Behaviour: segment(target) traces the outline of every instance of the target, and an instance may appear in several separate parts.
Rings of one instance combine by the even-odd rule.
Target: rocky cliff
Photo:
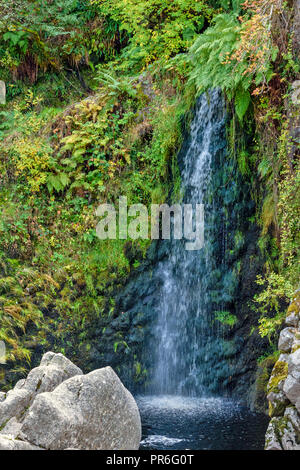
[[[300,290],[298,290],[288,310],[285,322],[286,326],[281,332],[278,344],[280,355],[273,369],[268,385],[269,414],[271,418],[266,435],[266,441],[265,446],[266,450],[300,450]]]

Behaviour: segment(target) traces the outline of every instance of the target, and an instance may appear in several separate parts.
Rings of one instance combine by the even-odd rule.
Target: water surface
[[[246,407],[238,402],[222,398],[200,398],[166,395],[156,396],[140,396],[136,398],[141,414],[143,433],[140,449],[152,450],[156,449],[179,450],[259,450],[264,448],[264,438],[269,419],[265,415],[252,412]]]

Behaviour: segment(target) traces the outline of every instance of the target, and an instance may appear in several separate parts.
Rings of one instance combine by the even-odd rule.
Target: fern
[[[50,193],[52,193],[54,188],[55,192],[60,192],[64,190],[66,186],[70,183],[70,179],[68,175],[65,173],[61,173],[57,174],[49,173],[47,177],[47,187]]]
[[[247,89],[249,85],[249,80],[241,75],[242,70],[232,70],[232,65],[226,62],[226,58],[232,54],[235,49],[239,39],[240,25],[235,16],[231,14],[220,14],[214,20],[214,25],[207,29],[204,33],[200,35],[191,48],[187,56],[189,62],[191,62],[193,68],[190,77],[189,81],[194,83],[199,94],[212,87],[219,87],[230,94],[230,90],[235,90],[239,87],[242,89]]]
[[[236,113],[239,119],[242,121],[245,114],[249,106],[251,99],[250,94],[248,90],[240,89],[238,89],[235,96],[235,107]]]
[[[241,26],[237,19],[235,14],[224,14],[216,16],[211,27],[198,37],[186,56],[191,68],[189,79],[189,83],[195,86],[198,94],[202,93],[211,88],[219,88],[226,93],[229,100],[235,98],[235,107],[238,118],[242,120],[249,106],[251,99],[248,89],[251,83],[251,77],[245,73],[247,66],[247,62],[235,62],[234,64],[228,60],[237,49],[240,39]]]
[[[99,81],[101,85],[108,89],[108,95],[110,96],[119,97],[124,96],[128,96],[132,98],[136,97],[138,91],[134,88],[133,83],[136,77],[130,78],[125,76],[120,79],[116,78],[112,70],[110,70],[111,74],[103,71],[98,72],[97,80]]]

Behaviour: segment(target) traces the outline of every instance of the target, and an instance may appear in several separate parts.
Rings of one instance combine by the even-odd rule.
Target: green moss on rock
[[[272,370],[276,361],[278,356],[274,354],[273,354],[269,356],[260,361],[258,365],[256,381],[256,387],[259,392],[262,392],[266,394],[268,389],[268,384]]]
[[[300,312],[300,291],[295,292],[295,296],[292,301],[288,308],[287,314],[288,316],[292,314],[293,313],[299,316]]]
[[[274,399],[276,400],[269,401],[269,415],[271,418],[277,416],[275,417],[281,416],[283,415],[286,408],[286,402],[279,399],[278,400]]]
[[[268,393],[275,392],[273,393],[278,393],[279,391],[278,385],[284,380],[285,380],[288,374],[288,365],[286,362],[282,361],[277,361],[273,369],[271,377],[269,381],[267,389]]]

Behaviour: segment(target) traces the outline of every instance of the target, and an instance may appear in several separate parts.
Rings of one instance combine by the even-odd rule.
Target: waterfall
[[[205,246],[199,251],[186,251],[185,246],[186,240],[171,240],[168,258],[161,261],[153,274],[160,285],[156,310],[157,320],[154,332],[154,341],[151,349],[155,352],[155,362],[153,382],[153,393],[182,394],[194,396],[206,395],[216,380],[211,367],[226,367],[222,358],[222,347],[218,337],[218,328],[211,305],[211,289],[212,279],[211,274],[215,268],[216,256],[214,252],[213,227],[215,204],[210,188],[212,169],[216,156],[225,155],[225,106],[221,93],[215,90],[201,96],[197,103],[188,141],[182,156],[181,170],[183,202],[192,204],[203,203],[205,210]],[[223,233],[220,244],[224,246],[226,239],[224,227],[220,226],[217,231]]]
[[[247,278],[247,272],[253,252],[247,244],[248,217],[253,209],[248,185],[240,173],[237,160],[227,153],[226,123],[228,119],[222,94],[216,90],[201,96],[197,102],[189,135],[184,141],[178,157],[182,185],[183,203],[203,204],[205,209],[204,226],[204,247],[197,251],[186,251],[186,240],[157,240],[149,254],[150,264],[149,270],[143,270],[128,287],[124,296],[126,304],[135,315],[137,331],[143,331],[142,325],[149,321],[149,326],[144,335],[143,361],[148,379],[144,389],[147,393],[137,397],[143,425],[142,449],[262,449],[268,418],[263,415],[255,415],[232,397],[232,389],[238,397],[245,396],[251,382],[251,349],[256,347],[253,341],[248,346],[244,337],[243,316],[239,295],[241,275]]]

